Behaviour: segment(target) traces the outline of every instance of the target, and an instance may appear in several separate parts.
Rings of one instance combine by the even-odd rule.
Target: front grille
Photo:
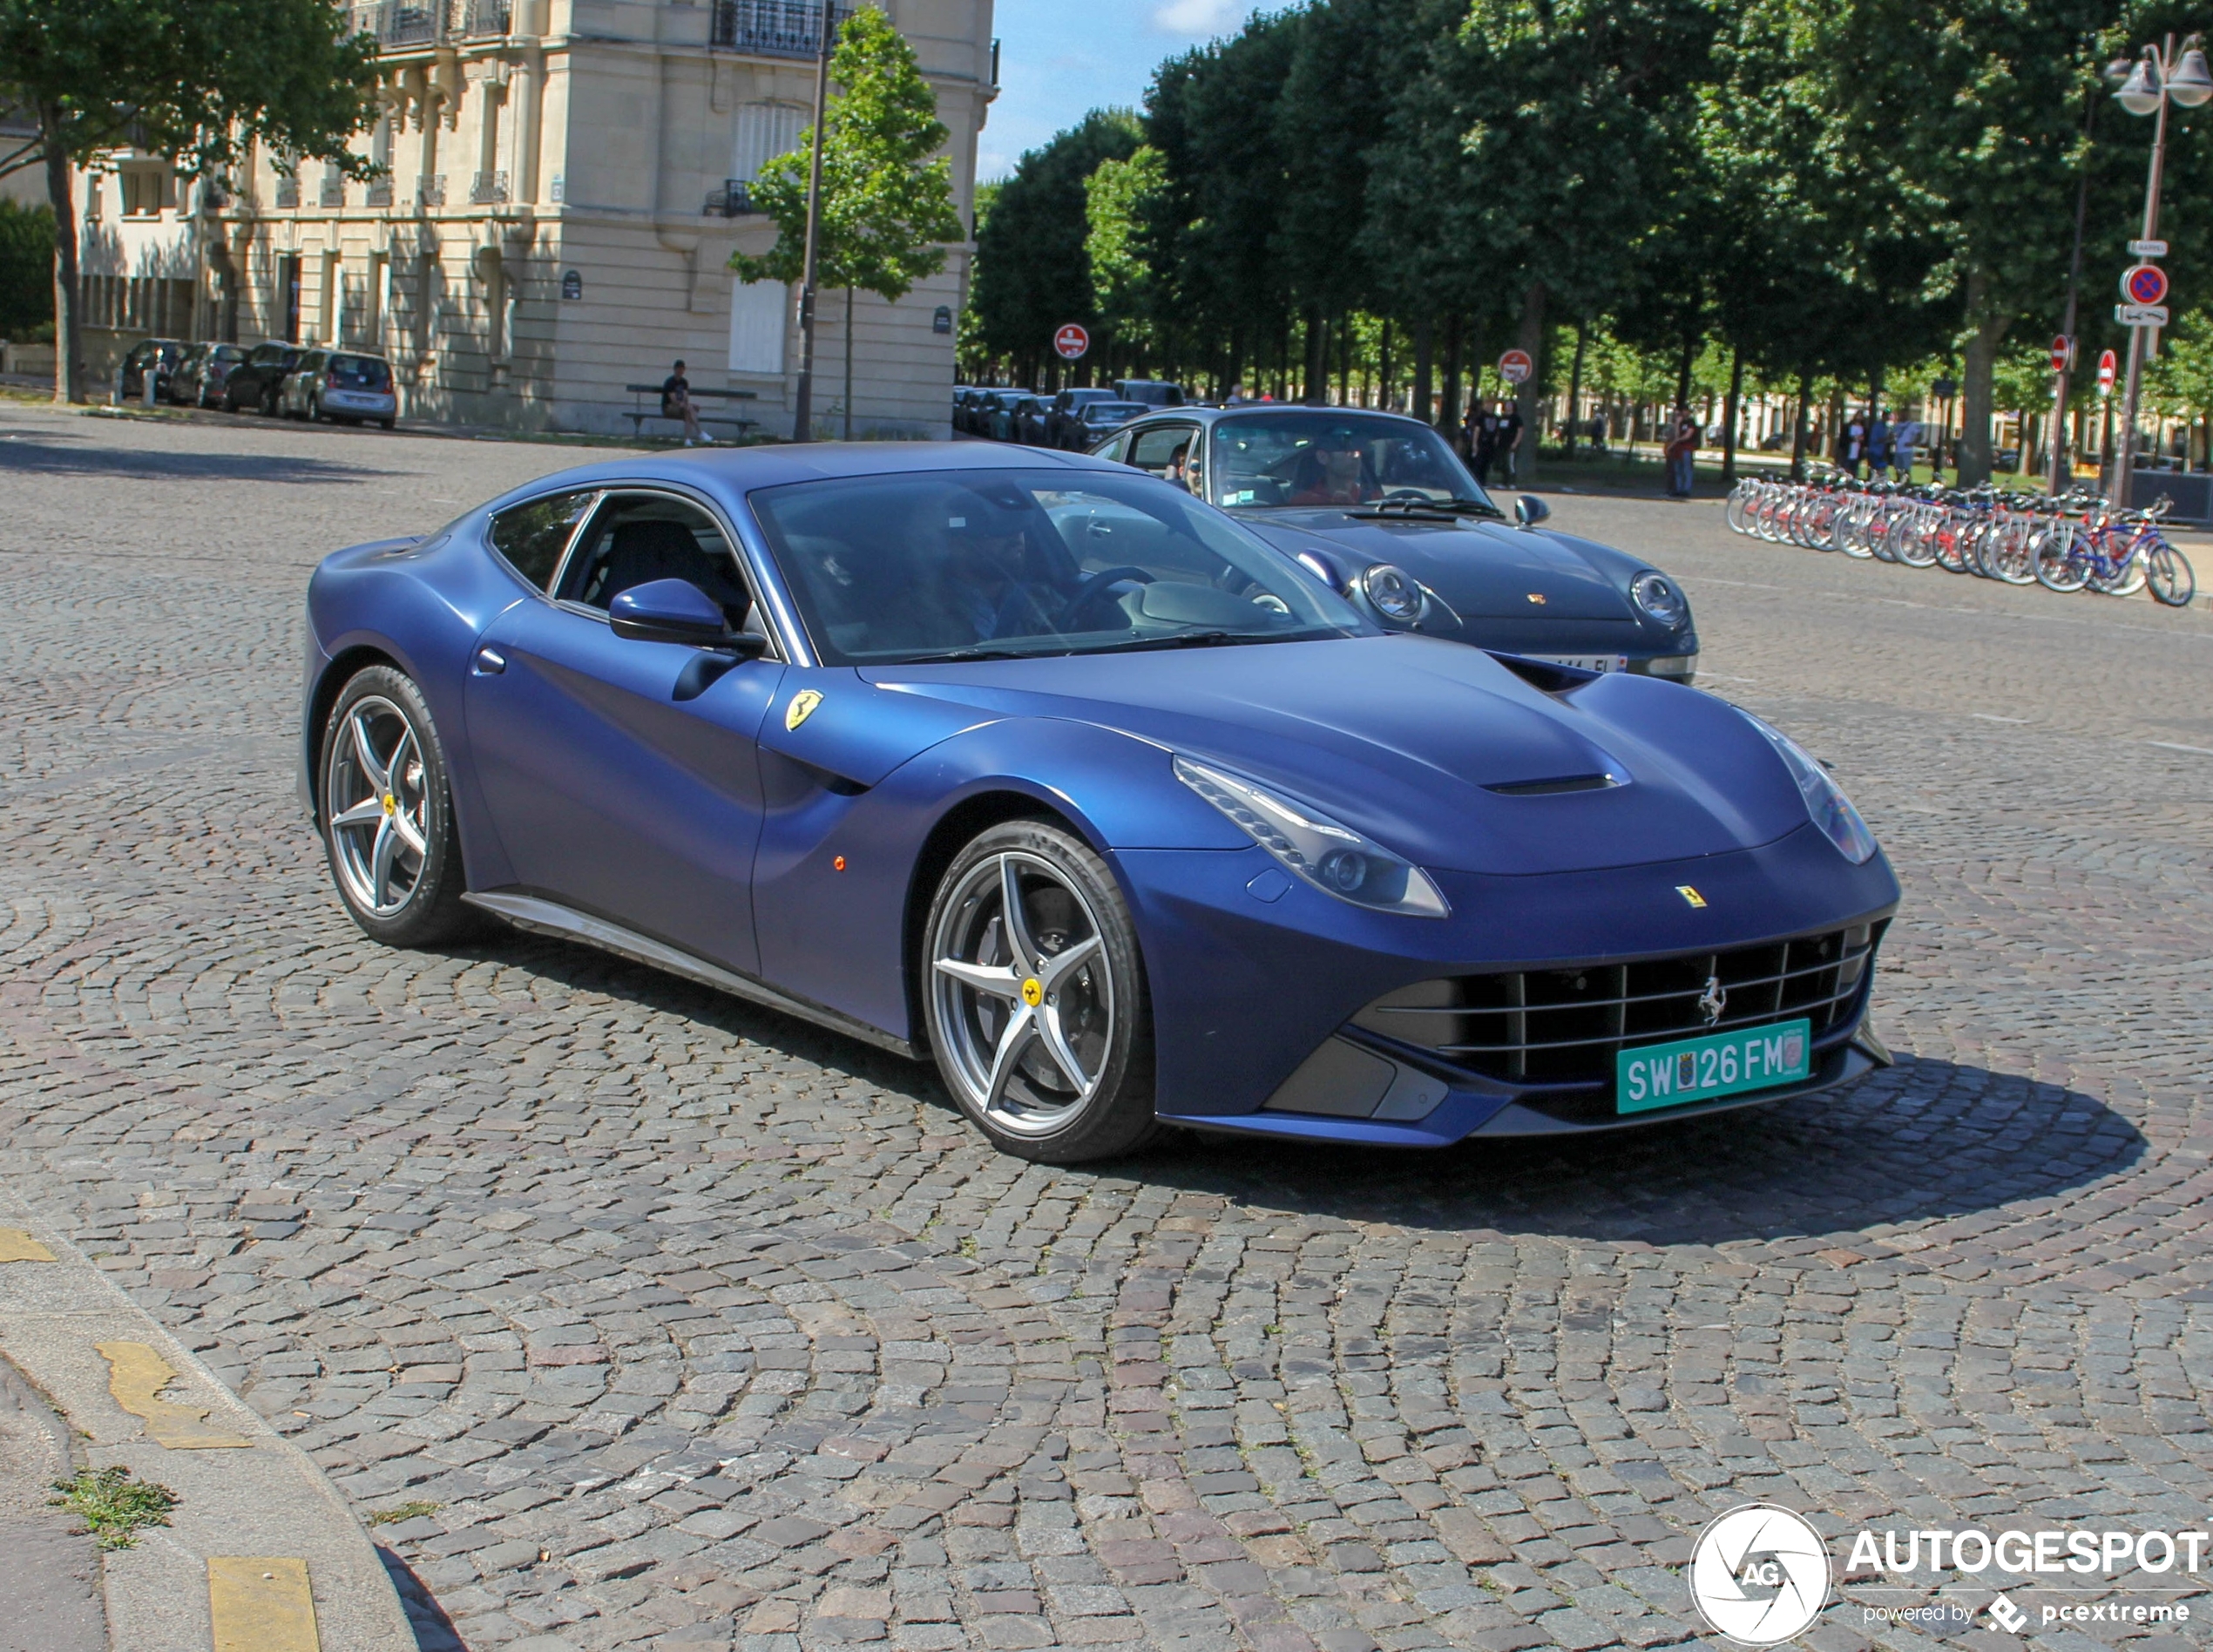
[[[1850,1025],[1856,1017],[1885,924],[1877,923],[1726,951],[1570,969],[1441,978],[1421,982],[1377,999],[1353,1019],[1358,1028],[1430,1053],[1467,1072],[1510,1083],[1565,1089],[1613,1085],[1621,1048],[1803,1017],[1810,1021],[1814,1041]],[[1722,1012],[1709,1021],[1701,1002],[1715,982],[1726,996]]]

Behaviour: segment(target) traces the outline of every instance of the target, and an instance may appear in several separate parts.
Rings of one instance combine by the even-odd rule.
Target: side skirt
[[[679,949],[606,920],[539,897],[504,892],[467,893],[463,899],[524,931],[585,944],[781,1012],[914,1060],[922,1056],[911,1043],[837,1011],[782,992],[768,985],[697,958]]]

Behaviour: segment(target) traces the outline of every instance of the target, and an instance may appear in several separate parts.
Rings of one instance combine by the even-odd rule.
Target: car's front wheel
[[[926,923],[920,985],[930,1041],[942,1078],[963,1109],[1002,1150],[1035,1161],[1066,1164],[1132,1151],[1155,1131],[1149,1008],[1134,923],[1106,863],[1071,832],[1043,822],[1018,819],[985,831],[961,851],[941,879]]]
[[[339,893],[355,921],[370,938],[395,946],[426,946],[453,938],[473,926],[473,913],[462,902],[465,884],[443,754],[421,690],[404,673],[382,666],[364,669],[345,684],[326,721],[321,745],[321,816],[327,855]]]

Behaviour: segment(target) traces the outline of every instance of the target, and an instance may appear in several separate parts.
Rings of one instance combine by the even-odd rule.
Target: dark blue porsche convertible
[[[1821,767],[1780,732],[1713,697],[1643,675],[1599,674],[1378,627],[1329,584],[1188,491],[1087,456],[881,443],[634,457],[545,477],[422,538],[361,545],[328,557],[309,586],[303,783],[343,904],[369,936],[398,946],[450,941],[482,915],[606,949],[935,1063],[958,1105],[1004,1149],[1059,1162],[1126,1152],[1161,1124],[1408,1147],[1677,1118],[1836,1087],[1886,1059],[1864,1023],[1874,958],[1899,889],[1866,826]]]

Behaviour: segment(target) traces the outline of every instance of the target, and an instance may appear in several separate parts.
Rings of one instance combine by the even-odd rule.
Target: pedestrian
[[[697,443],[712,443],[713,439],[703,433],[692,400],[684,360],[679,359],[673,362],[673,370],[661,385],[661,413],[664,417],[680,420],[685,430],[685,445],[691,446]]]
[[[1886,410],[1875,414],[1871,419],[1867,441],[1867,450],[1871,479],[1882,480],[1891,464],[1894,435],[1890,421],[1891,416]]]
[[[1898,482],[1910,484],[1923,430],[1921,423],[1910,410],[1902,410],[1898,424],[1892,433],[1892,461],[1893,476]]]
[[[1483,414],[1482,404],[1472,398],[1456,435],[1456,448],[1459,457],[1472,464]]]
[[[1865,450],[1867,426],[1863,416],[1855,412],[1849,416],[1840,433],[1837,457],[1843,469],[1855,479],[1858,478]]]
[[[1678,410],[1664,450],[1667,466],[1667,491],[1669,497],[1680,498],[1692,498],[1695,473],[1695,455],[1699,443],[1698,427],[1687,410]]]
[[[1590,420],[1589,431],[1591,444],[1594,453],[1603,455],[1607,431],[1607,423],[1603,413],[1594,413]]]
[[[1494,441],[1494,458],[1503,461],[1506,471],[1506,486],[1518,486],[1518,453],[1524,432],[1524,422],[1514,401],[1500,401]]]
[[[1499,414],[1486,404],[1479,404],[1471,430],[1470,464],[1478,482],[1486,487],[1490,484],[1490,468],[1498,457]]]

